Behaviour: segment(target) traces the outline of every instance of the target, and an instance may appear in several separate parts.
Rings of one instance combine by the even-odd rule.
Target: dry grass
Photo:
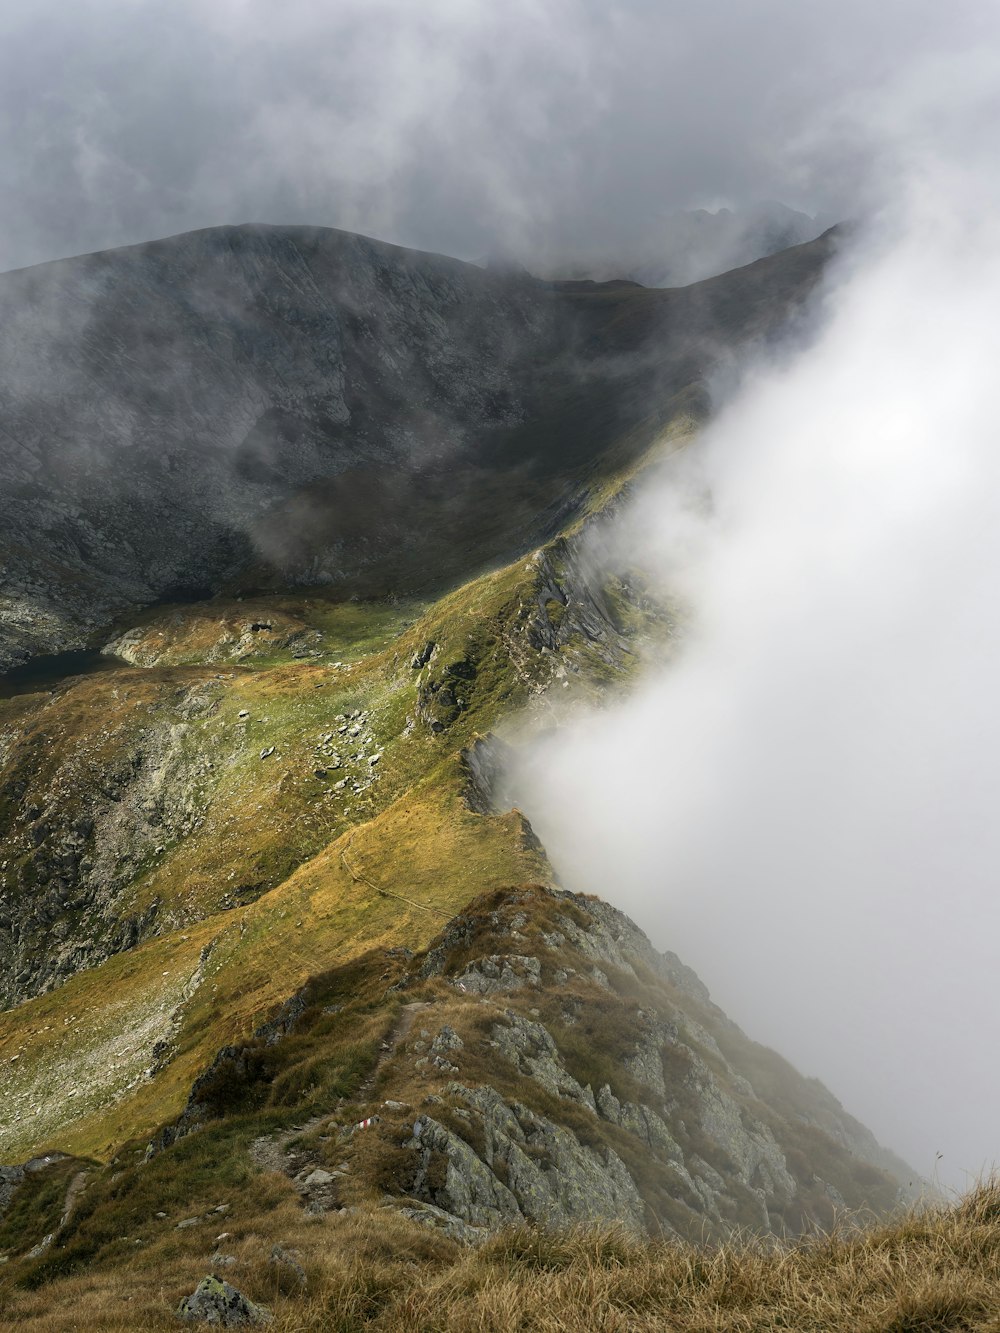
[[[614,1228],[556,1234],[524,1229],[499,1233],[477,1249],[465,1249],[382,1208],[308,1219],[288,1199],[275,1203],[267,1234],[235,1232],[222,1246],[237,1262],[220,1273],[275,1313],[274,1333],[353,1333],[364,1328],[383,1333],[569,1333],[583,1329],[612,1333],[752,1333],[781,1329],[804,1333],[837,1330],[865,1333],[976,1333],[1000,1330],[1000,1185],[990,1182],[955,1205],[913,1212],[891,1224],[860,1230],[845,1222],[830,1236],[769,1246],[751,1239],[709,1249],[667,1240],[646,1242]],[[2,1311],[3,1327],[39,1333],[173,1329],[173,1310],[210,1267],[206,1246],[190,1233],[171,1231],[169,1237],[122,1261],[112,1273],[86,1273],[10,1295]],[[270,1260],[275,1236],[296,1256],[307,1278],[304,1292],[292,1267]]]

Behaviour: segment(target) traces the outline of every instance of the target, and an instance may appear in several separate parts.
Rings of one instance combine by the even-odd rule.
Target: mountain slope
[[[724,1237],[742,1225],[774,1236],[827,1225],[841,1207],[890,1211],[912,1178],[825,1090],[746,1038],[675,956],[662,955],[614,908],[564,891],[523,814],[498,804],[499,728],[530,732],[628,685],[650,653],[668,653],[677,625],[640,575],[598,575],[587,555],[590,530],[609,521],[638,471],[686,442],[705,410],[704,378],[750,341],[778,336],[816,282],[832,238],[678,292],[504,278],[333,232],[226,229],[48,268],[43,285],[59,311],[87,293],[87,325],[38,333],[36,365],[71,367],[53,403],[15,394],[19,437],[35,422],[34,457],[55,466],[45,486],[11,447],[2,464],[23,490],[1,527],[25,616],[5,620],[8,659],[97,637],[115,656],[82,674],[52,677],[31,661],[0,698],[0,946],[13,963],[3,974],[0,1217],[0,1293],[46,1288],[57,1302],[81,1273],[107,1293],[126,1271],[141,1285],[161,1271],[179,1284],[210,1261],[208,1241],[223,1217],[240,1244],[284,1247],[306,1227],[385,1224],[425,1235],[429,1252],[506,1224],[619,1220],[637,1233]],[[31,292],[32,272],[11,277],[0,301]],[[183,575],[190,600],[153,606]],[[150,1328],[173,1317],[165,1296],[147,1308]],[[280,402],[285,425],[263,440]],[[172,367],[178,394],[160,392]],[[422,435],[421,404],[436,420]]]
[[[247,226],[221,228],[0,275],[0,669],[36,655],[86,647],[101,627],[141,605],[204,594],[241,578],[255,584],[310,582],[368,596],[438,589],[555,534],[600,480],[642,454],[667,421],[701,409],[697,387],[723,356],[749,340],[770,337],[813,285],[832,244],[831,236],[686,292],[649,292],[630,285],[558,284],[505,274],[327,229]]]
[[[349,1216],[410,1219],[450,1239],[476,1243],[499,1224],[617,1222],[633,1232],[722,1239],[741,1226],[785,1235],[829,1224],[844,1207],[890,1210],[901,1195],[894,1162],[824,1089],[746,1038],[712,1003],[697,978],[672,955],[658,955],[629,920],[600,901],[525,885],[478,898],[417,956],[397,947],[374,949],[314,977],[249,1039],[225,1047],[194,1085],[184,1112],[150,1141],[123,1146],[111,1166],[53,1156],[33,1173],[63,1184],[0,1236],[20,1262],[10,1275],[34,1288],[86,1267],[96,1277],[125,1258],[118,1236],[127,1236],[135,1275],[169,1265],[182,1283],[222,1222],[233,1245],[285,1242],[308,1221],[333,1228]],[[68,1211],[62,1195],[82,1170],[86,1178]]]

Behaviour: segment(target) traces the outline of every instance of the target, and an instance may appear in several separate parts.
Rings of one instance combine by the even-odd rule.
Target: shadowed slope
[[[639,457],[667,422],[703,412],[702,379],[747,341],[773,336],[812,288],[832,245],[829,237],[684,291],[655,292],[620,284],[552,284],[411,251],[326,228],[245,226],[219,228],[0,275],[0,552],[6,571],[0,602],[0,668],[35,654],[82,647],[121,611],[161,599],[200,596],[230,580],[322,582],[366,596],[433,590],[555,534],[601,479]]]

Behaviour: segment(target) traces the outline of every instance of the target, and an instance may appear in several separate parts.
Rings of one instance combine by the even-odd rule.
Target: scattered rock
[[[275,1245],[272,1249],[269,1260],[270,1264],[280,1268],[285,1268],[291,1271],[300,1290],[305,1291],[309,1285],[305,1271],[294,1252],[290,1251],[279,1245]]]
[[[452,983],[459,989],[469,993],[485,995],[516,991],[525,987],[538,987],[541,979],[541,964],[537,958],[523,955],[494,955],[469,962],[464,972]]]
[[[323,1169],[317,1168],[308,1175],[303,1182],[305,1188],[310,1190],[319,1188],[333,1183],[335,1177],[329,1172]]]
[[[32,1259],[37,1258],[44,1254],[50,1247],[54,1239],[54,1233],[49,1233],[44,1237],[42,1241],[30,1249],[25,1256],[28,1259]]]
[[[338,1186],[339,1173],[335,1173],[316,1167],[300,1173],[294,1181],[297,1190],[302,1195],[306,1211],[312,1213],[322,1213],[337,1210],[341,1207]]]
[[[431,1044],[431,1051],[436,1054],[463,1049],[465,1044],[455,1031],[450,1025],[445,1025],[436,1036]]]
[[[433,655],[437,645],[433,640],[429,640],[420,651],[415,654],[411,660],[411,668],[416,670],[424,667],[430,660]]]

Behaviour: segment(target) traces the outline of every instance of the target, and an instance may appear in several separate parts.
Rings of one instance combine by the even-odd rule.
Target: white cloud
[[[676,662],[656,669],[627,703],[588,718],[531,752],[517,779],[518,796],[569,885],[609,896],[700,971],[721,1003],[751,1032],[825,1080],[879,1134],[928,1174],[938,1150],[954,1182],[999,1156],[996,975],[1000,949],[1000,325],[1000,220],[995,173],[984,158],[938,136],[937,152],[904,137],[906,188],[832,275],[822,328],[812,345],[781,364],[756,368],[696,447],[637,496],[617,536],[619,550],[657,572],[663,587],[693,607],[693,623]],[[712,505],[691,502],[708,490]]]

